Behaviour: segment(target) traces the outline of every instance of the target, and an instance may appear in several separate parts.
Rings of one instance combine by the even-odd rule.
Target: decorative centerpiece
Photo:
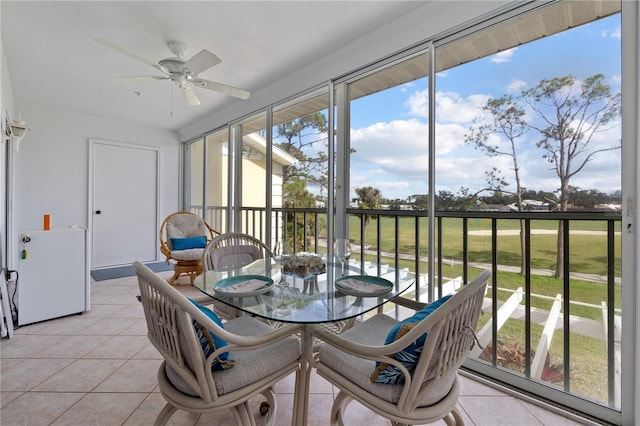
[[[283,269],[285,273],[292,274],[302,277],[315,274],[320,274],[326,272],[326,266],[321,256],[313,253],[297,253],[292,255],[283,262]]]

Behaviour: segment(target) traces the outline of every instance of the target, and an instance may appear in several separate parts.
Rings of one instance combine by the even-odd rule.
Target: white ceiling
[[[114,81],[113,77],[148,75],[160,75],[157,71],[145,64],[95,42],[94,38],[104,38],[154,63],[172,55],[165,43],[176,39],[189,45],[188,59],[202,49],[210,50],[221,59],[222,63],[202,73],[200,77],[245,89],[255,94],[277,81],[357,39],[387,22],[410,12],[426,2],[382,1],[194,1],[142,1],[138,2],[120,1],[97,2],[89,1],[1,1],[0,5],[2,42],[15,102],[49,106],[174,130],[181,129],[237,102],[246,102],[198,88],[194,88],[201,102],[201,106],[187,107],[177,88],[170,81],[148,80],[132,82]]]

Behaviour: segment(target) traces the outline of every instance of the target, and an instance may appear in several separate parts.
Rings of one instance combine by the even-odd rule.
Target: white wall
[[[15,186],[14,229],[16,233],[26,229],[43,229],[43,214],[51,214],[51,227],[64,227],[74,225],[88,226],[88,182],[89,138],[160,147],[161,173],[160,218],[164,217],[179,208],[180,145],[174,132],[60,109],[17,102],[16,108],[31,129],[20,145],[19,152],[15,154]],[[10,253],[17,256],[15,247]],[[16,257],[13,264],[10,259],[9,265],[17,264]]]

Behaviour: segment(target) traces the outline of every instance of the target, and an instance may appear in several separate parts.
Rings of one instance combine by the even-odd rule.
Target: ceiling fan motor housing
[[[159,65],[166,68],[169,73],[183,73],[183,66],[186,61],[180,58],[168,58],[159,61]]]

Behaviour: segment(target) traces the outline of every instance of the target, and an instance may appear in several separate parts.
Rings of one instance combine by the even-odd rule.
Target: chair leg
[[[333,404],[331,412],[331,426],[345,426],[343,415],[348,405],[353,399],[347,394],[341,391],[340,391],[336,397]]]
[[[447,425],[454,426],[464,426],[464,421],[457,408],[454,407],[454,408],[448,416],[443,419]],[[450,423],[450,416],[453,417],[453,423]]]
[[[247,401],[234,407],[238,414],[240,419],[239,426],[256,426],[255,419],[251,411],[248,401]]]
[[[174,274],[167,280],[169,284],[174,285],[175,285],[175,283],[178,279],[180,276],[180,272],[174,270]]]
[[[177,411],[177,408],[170,404],[171,403],[166,403],[166,404],[156,419],[154,423],[154,426],[161,426],[166,425],[172,415]]]
[[[272,388],[269,388],[262,392],[262,394],[265,398],[268,405],[269,403],[269,408],[267,414],[267,419],[266,426],[271,426],[275,425],[275,423],[277,416],[277,400]]]
[[[174,265],[174,273],[172,277],[167,280],[171,285],[176,286],[188,286],[192,285],[196,277],[200,275],[203,271],[202,266],[199,260],[194,260],[192,261],[180,261]],[[185,276],[189,278],[189,283],[179,283],[178,280],[181,276]]]

